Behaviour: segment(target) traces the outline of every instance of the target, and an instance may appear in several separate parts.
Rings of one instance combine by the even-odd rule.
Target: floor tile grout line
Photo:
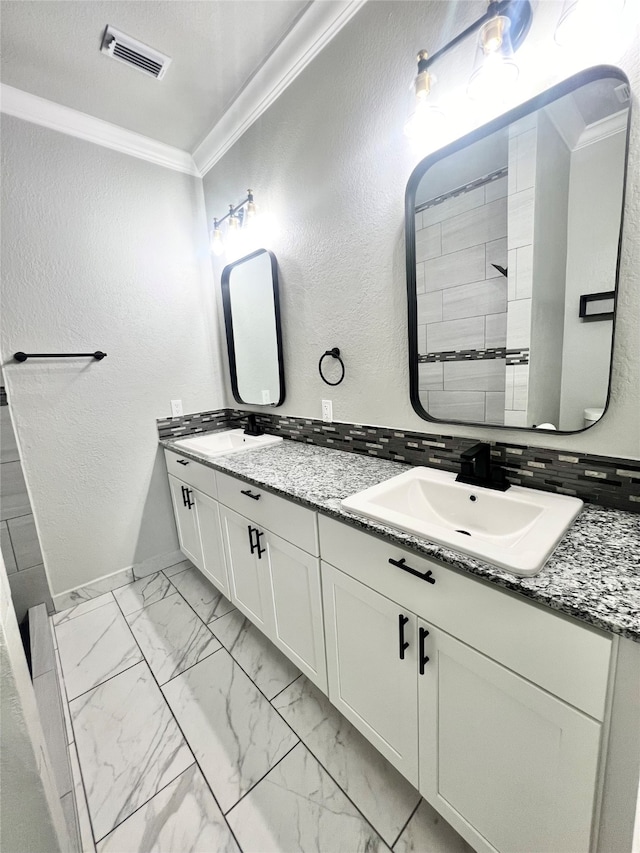
[[[279,696],[304,675],[301,671],[293,680],[286,685],[279,691],[270,699],[267,700],[271,703]],[[275,707],[274,710],[278,710]]]
[[[93,841],[96,845],[101,843],[103,841],[131,817],[147,805],[152,799],[171,785],[184,774],[189,771],[192,767],[197,766],[197,763],[194,756],[194,761],[159,789],[150,797],[140,805],[132,812],[120,821],[111,829],[97,840]],[[148,853],[146,850],[144,853]]]
[[[234,804],[224,813],[225,817],[231,813],[247,796],[253,792],[258,785],[264,781],[279,764],[299,746],[306,748],[306,745],[298,738],[297,742],[284,753],[265,773],[262,777],[249,787]]]
[[[226,819],[226,817],[200,764],[195,753],[184,732],[184,731],[172,709],[148,662],[144,657],[144,653],[138,643],[140,651],[144,658],[150,673],[159,691],[164,703],[176,725],[204,780],[225,823],[239,850],[242,853],[242,849],[231,827]],[[132,635],[135,643],[137,641],[127,622],[127,626]],[[153,797],[146,801],[148,803]]]
[[[301,735],[299,735],[291,725],[275,706],[270,702],[273,708],[284,721],[292,730],[299,740],[305,747],[322,768],[332,780],[363,819],[373,830],[378,837],[382,840],[385,845],[391,849],[391,845],[384,839],[381,833],[366,816],[339,782],[329,770],[318,756]],[[411,812],[407,820],[407,824],[420,804],[422,797],[417,789],[416,789],[419,799],[417,804]],[[326,697],[334,709],[335,707],[327,695]],[[293,684],[295,682],[291,682],[281,693]],[[394,845],[395,844],[400,836],[394,840]],[[313,684],[313,682],[305,676],[310,683]],[[400,834],[404,831],[404,826],[403,828]],[[345,717],[344,719],[349,722]]]
[[[102,686],[127,671],[138,665],[138,664],[146,662],[143,658],[131,664],[120,671],[110,676],[97,684],[94,685],[76,696],[68,699],[69,704],[86,695],[97,688]]]
[[[68,610],[74,609],[79,607],[104,595],[110,594],[115,601],[115,597],[112,590],[109,590],[93,598],[82,602],[69,608],[65,608],[65,610],[54,612],[51,616],[54,628],[58,626],[53,621],[56,616],[60,616]],[[61,620],[57,623],[61,625],[99,609],[111,602],[106,602],[97,607],[79,614],[67,617],[63,620]]]
[[[407,820],[401,829],[398,835],[390,846],[392,851],[406,830],[419,808],[421,804],[423,799],[421,795],[420,796],[418,802],[410,814]]]
[[[223,649],[224,647],[220,644],[219,648],[216,649],[203,657],[183,670],[182,670],[161,683],[158,680],[158,684],[161,688],[169,684],[177,678],[187,672],[200,663],[205,660],[206,660]],[[218,639],[214,637],[214,639]]]
[[[170,578],[166,578],[176,590],[182,597],[185,602],[191,609],[195,614],[200,621],[206,626],[213,635],[215,637],[213,630],[209,627],[211,623],[224,616],[228,614],[226,613],[221,615],[210,620],[210,622],[206,622],[198,613],[188,600],[172,582]],[[230,599],[223,593],[216,588],[216,591],[219,592],[222,597],[231,604]],[[197,571],[201,571],[197,567],[193,566]],[[208,581],[208,579],[203,576],[203,578]],[[235,605],[232,605],[236,610]],[[183,574],[181,572],[177,574]],[[227,611],[230,613],[231,611]]]
[[[145,602],[142,606],[135,609],[126,614],[122,611],[125,618],[141,611],[168,598],[172,597],[179,592],[170,582],[168,578],[165,578],[169,583],[173,592],[170,591],[168,595],[165,595],[158,599],[147,603]],[[114,598],[117,602],[117,599],[114,594]],[[161,572],[156,573],[161,575]],[[136,583],[137,581],[132,582]],[[120,589],[127,588],[125,587]]]

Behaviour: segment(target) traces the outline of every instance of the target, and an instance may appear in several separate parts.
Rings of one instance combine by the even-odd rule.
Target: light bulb
[[[467,89],[468,96],[473,100],[490,99],[500,100],[507,96],[518,79],[519,69],[513,58],[513,51],[510,36],[511,20],[505,16],[495,16],[485,23],[480,30],[478,47],[473,71]]]
[[[247,224],[255,217],[257,212],[256,207],[251,189],[250,188],[247,192],[248,201],[245,209],[245,213]]]
[[[435,104],[431,104],[425,99],[421,99],[417,101],[414,110],[405,124],[404,131],[405,135],[413,140],[427,139],[432,135],[440,135],[444,126],[445,120],[444,112]]]
[[[214,222],[214,227],[210,235],[210,247],[212,252],[217,256],[223,255],[224,249],[224,245],[221,233],[217,222]]]

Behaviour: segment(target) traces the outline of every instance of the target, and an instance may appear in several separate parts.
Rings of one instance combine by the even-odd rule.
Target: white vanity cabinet
[[[589,853],[611,647],[609,636],[557,615],[335,521],[320,516],[320,532],[329,690],[331,701],[421,792],[476,850],[524,853],[533,851]],[[430,584],[389,563],[390,559],[436,582]]]
[[[231,601],[250,619],[323,691],[327,692],[324,636],[316,514],[312,511],[223,474],[219,474],[218,479],[224,547],[229,576]]]
[[[224,595],[229,596],[229,587],[223,549],[218,502],[215,498],[217,491],[215,472],[197,463],[174,454],[165,453],[169,477],[169,482],[180,547],[182,551],[210,580]]]

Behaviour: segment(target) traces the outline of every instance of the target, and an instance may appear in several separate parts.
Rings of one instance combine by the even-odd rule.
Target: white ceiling
[[[2,21],[0,77],[4,83],[179,148],[193,152],[289,30],[311,4],[306,0],[2,0],[0,7]],[[107,24],[170,56],[173,61],[161,82],[100,53],[101,38]]]

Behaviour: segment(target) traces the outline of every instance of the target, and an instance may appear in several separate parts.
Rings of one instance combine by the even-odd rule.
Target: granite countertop
[[[178,439],[160,440],[162,446],[217,470],[233,475],[392,542],[523,595],[535,601],[603,629],[640,642],[640,515],[586,504],[539,574],[534,577],[521,578],[476,559],[415,536],[354,515],[340,508],[340,500],[408,470],[404,464],[288,440],[273,447],[209,459],[175,446]]]

